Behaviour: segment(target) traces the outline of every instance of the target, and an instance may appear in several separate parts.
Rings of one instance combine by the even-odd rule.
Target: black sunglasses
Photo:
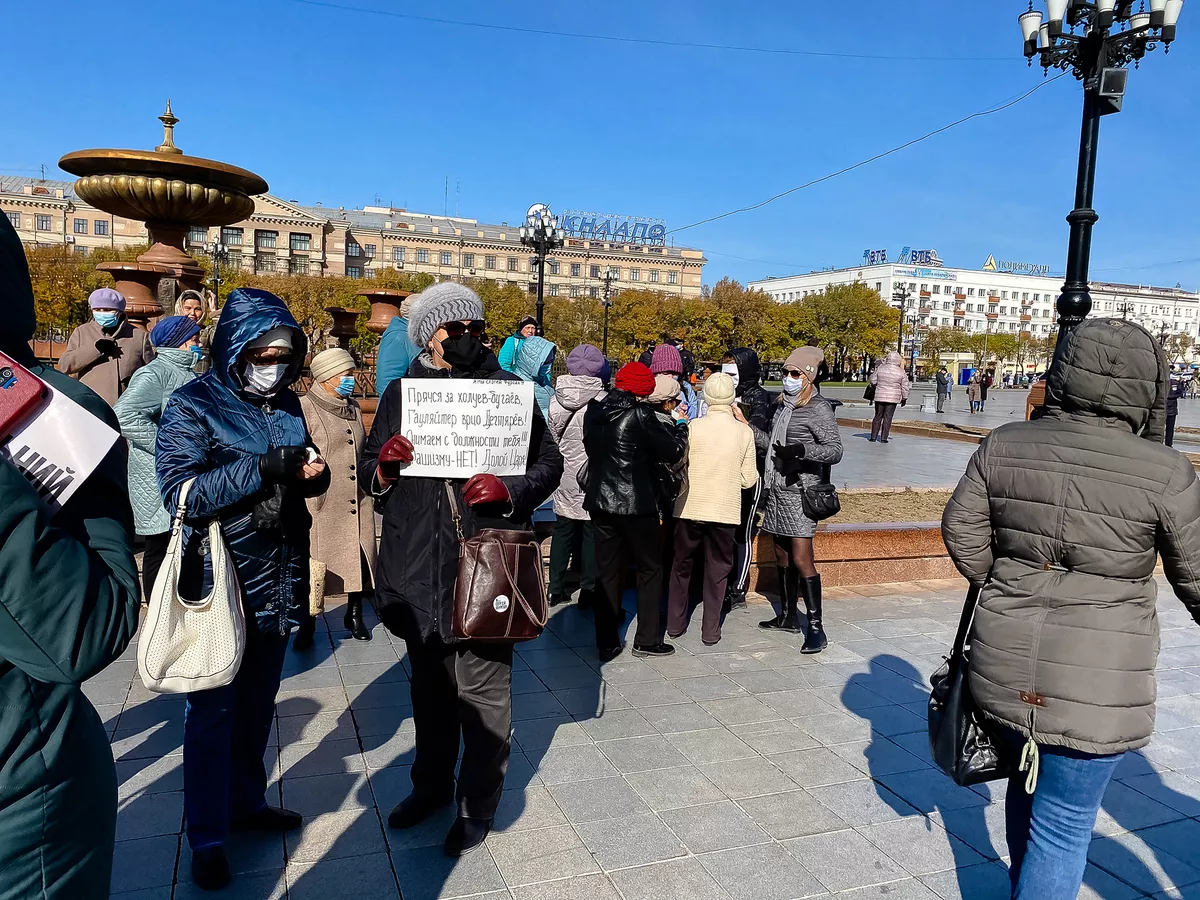
[[[478,337],[484,333],[486,329],[486,322],[482,320],[475,320],[465,324],[461,321],[453,321],[445,323],[442,327],[450,338],[457,338],[468,332],[473,336]]]
[[[804,373],[800,370],[792,369],[784,369],[784,375],[796,378],[803,377]]]

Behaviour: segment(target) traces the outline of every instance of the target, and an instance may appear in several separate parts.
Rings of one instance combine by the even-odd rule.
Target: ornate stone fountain
[[[366,298],[370,305],[370,317],[365,324],[365,328],[381,336],[394,317],[399,315],[399,308],[404,299],[411,295],[412,291],[392,289],[373,289],[358,292],[358,295]]]
[[[126,298],[128,319],[144,327],[147,321],[163,314],[158,288],[162,277],[176,277],[184,287],[200,289],[204,269],[183,249],[191,226],[224,226],[246,219],[254,212],[253,196],[269,190],[266,181],[250,171],[218,161],[185,155],[173,142],[173,129],[179,120],[173,115],[169,99],[161,119],[164,127],[164,141],[152,151],[117,149],[80,150],[64,155],[58,163],[62,169],[79,177],[74,188],[79,197],[107,213],[145,222],[153,244],[135,263],[103,263],[96,268],[112,274],[116,287]]]

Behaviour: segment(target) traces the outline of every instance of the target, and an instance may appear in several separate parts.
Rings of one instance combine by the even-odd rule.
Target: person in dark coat
[[[385,392],[360,461],[360,475],[369,484],[384,517],[374,602],[382,624],[405,641],[412,675],[410,685],[416,731],[416,755],[411,771],[413,790],[388,816],[389,828],[412,828],[455,797],[455,767],[461,738],[463,752],[457,780],[458,815],[443,845],[446,854],[457,857],[479,846],[488,835],[502,792],[510,752],[512,643],[458,641],[453,634],[454,593],[460,554],[455,508],[461,517],[462,536],[468,538],[482,528],[529,529],[532,512],[554,493],[563,472],[563,458],[539,411],[535,410],[525,475],[500,477],[482,472],[463,482],[421,477],[400,477],[402,468],[413,460],[413,444],[402,434],[404,387],[412,379],[474,379],[520,381],[500,367],[496,357],[481,344],[486,327],[482,300],[466,286],[446,281],[426,289],[415,300],[409,313],[409,333],[424,350],[404,377],[393,382]],[[456,497],[453,509],[447,493],[448,485]]]
[[[1166,421],[1164,442],[1166,446],[1173,446],[1173,440],[1178,411],[1178,402],[1186,393],[1188,382],[1184,377],[1172,375],[1170,379],[1170,386],[1167,394],[1166,405]]]
[[[945,404],[950,395],[952,380],[945,366],[941,366],[936,374],[936,412],[940,414],[945,412]]]
[[[303,369],[308,341],[281,299],[261,289],[237,289],[229,295],[214,336],[211,371],[174,391],[161,417],[156,447],[156,468],[163,501],[173,517],[182,486],[194,479],[186,501],[188,514],[183,533],[185,552],[180,588],[184,597],[200,598],[211,590],[212,574],[205,548],[208,521],[217,518],[238,575],[246,617],[247,644],[236,679],[224,687],[188,694],[185,716],[184,755],[185,808],[194,882],[205,889],[218,889],[229,881],[230,872],[223,848],[229,830],[288,831],[301,825],[301,815],[266,804],[267,775],[263,763],[289,633],[307,610],[309,591],[309,534],[311,520],[305,500],[327,491],[331,479],[323,460],[308,461],[308,450],[314,450],[296,394],[289,389]]]
[[[584,420],[584,443],[589,469],[584,507],[593,518],[597,564],[603,596],[596,599],[595,630],[601,660],[613,660],[623,649],[618,634],[622,613],[622,580],[621,551],[623,547],[632,555],[637,569],[638,624],[633,653],[637,656],[665,656],[674,652],[673,646],[661,640],[661,601],[663,576],[662,541],[659,531],[659,495],[663,469],[678,466],[687,452],[687,426],[669,424],[641,399],[651,395],[656,381],[648,368],[640,363],[629,363],[618,372],[614,387],[600,404],[590,404]]]
[[[764,433],[769,432],[777,404],[777,397],[761,385],[761,363],[754,349],[742,347],[731,350],[721,359],[721,370],[734,380],[736,395],[735,403],[750,427]],[[753,540],[759,529],[758,510],[762,495],[762,475],[764,471],[766,455],[765,448],[757,448],[757,467],[760,476],[756,484],[742,491],[742,515],[735,537],[735,558],[734,567],[730,575],[724,605],[730,609],[745,606],[753,554]]]
[[[124,452],[118,443],[53,519],[46,516],[35,489],[5,454],[0,454],[0,679],[0,897],[4,900],[107,900],[109,893],[117,807],[117,781],[105,726],[80,687],[122,654],[138,627],[138,572],[132,552],[133,520],[127,493]],[[0,332],[0,350],[115,430],[119,427],[111,408],[90,389],[36,360],[28,344],[35,327],[34,299],[22,245],[7,218],[0,216],[0,290],[6,321]]]

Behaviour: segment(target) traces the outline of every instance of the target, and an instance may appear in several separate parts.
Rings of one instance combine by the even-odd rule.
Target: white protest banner
[[[520,381],[437,379],[416,379],[404,378],[402,403],[403,417],[401,432],[414,445],[414,461],[400,470],[402,476],[464,479],[479,473],[488,473],[500,476],[525,474],[532,426],[534,400],[532,383]]]
[[[34,418],[13,433],[12,437],[0,447],[0,454],[12,462],[37,489],[42,504],[51,514],[61,508],[104,458],[119,437],[118,433],[68,397],[47,385],[48,401]]]

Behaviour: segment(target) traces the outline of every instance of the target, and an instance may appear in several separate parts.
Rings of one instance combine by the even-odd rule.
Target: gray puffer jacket
[[[577,520],[589,520],[590,516],[583,507],[584,493],[578,482],[578,473],[587,458],[583,443],[583,422],[588,402],[603,400],[606,393],[601,378],[566,374],[557,378],[555,393],[549,405],[549,426],[558,442],[564,461],[564,472],[559,486],[553,495],[553,505],[556,516]]]
[[[1155,726],[1155,669],[1159,646],[1154,569],[1160,554],[1167,578],[1195,619],[1200,623],[1200,487],[1189,459],[1162,444],[1168,368],[1155,340],[1140,326],[1115,319],[1088,320],[1070,332],[1050,372],[1044,418],[995,428],[974,455],[943,516],[943,538],[959,571],[982,590],[972,633],[971,690],[984,713],[1036,742],[1100,754],[1113,754],[1147,745]]]

